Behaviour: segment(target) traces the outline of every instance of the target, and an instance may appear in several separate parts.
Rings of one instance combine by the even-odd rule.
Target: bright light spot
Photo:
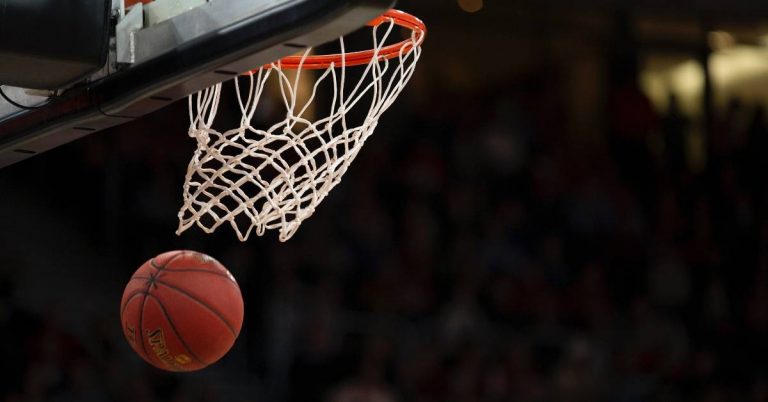
[[[757,47],[738,46],[731,49],[727,52],[719,52],[713,55],[710,65],[714,82],[725,90],[733,88],[739,88],[753,92],[759,90],[763,92],[765,78],[768,71],[768,58],[765,49]],[[760,88],[750,88],[757,85]]]
[[[756,46],[735,45],[727,49],[713,53],[709,64],[716,106],[722,107],[731,99],[736,98],[749,102],[762,102],[768,98],[768,49]],[[690,59],[669,67],[646,70],[643,74],[640,84],[660,110],[666,110],[668,95],[675,94],[684,112],[693,116],[700,115],[704,85],[704,72],[698,61]]]
[[[470,13],[474,13],[479,11],[483,8],[484,4],[483,5],[483,0],[458,0],[458,4],[461,9],[466,12]]]
[[[677,95],[680,106],[685,113],[693,115],[697,115],[700,111],[701,104],[700,97],[703,92],[704,84],[704,72],[700,65],[694,60],[689,60],[667,69],[660,71],[646,71],[641,80],[641,84],[646,92],[658,107],[662,110],[666,110],[668,97],[672,93]]]

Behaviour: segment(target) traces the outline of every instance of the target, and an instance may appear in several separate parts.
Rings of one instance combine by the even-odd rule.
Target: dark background
[[[138,121],[71,144],[0,171],[0,401],[331,401],[335,402],[524,401],[768,401],[768,215],[766,207],[768,134],[763,112],[768,64],[762,35],[768,34],[768,6],[755,1],[550,1],[487,1],[478,12],[465,12],[455,0],[403,1],[399,6],[422,17],[430,28],[423,59],[411,84],[380,125],[340,185],[288,243],[279,243],[274,232],[241,244],[226,227],[210,237],[195,229],[175,236],[184,173],[195,142],[187,136],[186,103],[180,103]],[[231,353],[217,365],[198,373],[174,376],[148,367],[130,349],[121,334],[118,307],[123,288],[135,269],[153,255],[172,249],[192,249],[212,254],[230,268],[242,287],[246,305],[244,330]],[[727,59],[748,53],[750,69]],[[477,0],[461,0],[466,10],[483,4]]]

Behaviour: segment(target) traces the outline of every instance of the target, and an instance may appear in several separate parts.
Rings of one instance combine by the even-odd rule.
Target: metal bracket
[[[125,0],[112,0],[112,10],[113,16],[117,16],[117,20],[119,21],[123,19],[125,15]]]
[[[170,19],[178,15],[203,5],[208,1],[206,0],[156,0],[145,5],[146,26],[151,26]]]
[[[119,21],[116,27],[116,43],[117,63],[123,63],[132,64],[136,62],[136,42],[135,33],[144,27],[144,7],[141,2],[132,7],[124,18]]]

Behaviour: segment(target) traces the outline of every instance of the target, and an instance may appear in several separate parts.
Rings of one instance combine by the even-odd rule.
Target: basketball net
[[[339,41],[342,53],[331,56],[312,56],[309,49],[301,56],[293,56],[255,70],[235,80],[237,99],[242,116],[239,126],[222,132],[213,129],[221,99],[222,84],[218,84],[189,97],[190,124],[189,135],[197,140],[197,148],[189,165],[183,191],[183,205],[179,212],[178,235],[195,225],[210,234],[223,225],[231,226],[241,241],[247,240],[252,233],[262,236],[267,230],[278,229],[280,241],[286,241],[294,235],[303,221],[312,216],[318,206],[341,180],[367,140],[373,133],[381,116],[394,102],[412,76],[421,53],[426,30],[422,22],[406,13],[392,10],[371,23],[373,42],[372,51],[346,53],[343,37]],[[252,123],[269,82],[278,86],[285,112],[282,119],[267,127],[254,127]],[[304,71],[315,70],[317,77],[308,100],[298,99]],[[399,25],[412,30],[409,38],[394,45],[387,45]],[[319,107],[317,99],[321,86],[331,88],[331,100]],[[313,117],[310,108],[318,112],[321,108],[330,112],[320,119]],[[361,69],[352,73],[348,68]]]

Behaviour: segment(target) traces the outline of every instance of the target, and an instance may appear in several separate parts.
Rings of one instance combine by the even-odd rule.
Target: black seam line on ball
[[[129,295],[125,302],[126,303],[121,306],[121,316],[122,316],[130,303],[134,298],[140,295],[145,295],[148,293],[145,291],[141,290],[137,290]]]
[[[204,302],[193,295],[175,286],[169,284],[161,280],[156,280],[155,283],[161,285],[177,292],[188,298],[193,301],[199,304],[208,310],[217,317],[226,326],[233,336],[237,337],[236,331],[232,325],[226,320],[222,314]]]
[[[170,326],[175,335],[182,345],[191,356],[199,363],[205,366],[210,364],[206,363],[195,354],[189,347],[181,335],[178,331],[176,327],[164,306],[161,299],[154,295],[148,294],[147,296],[155,299],[166,320]]]
[[[145,296],[141,304],[138,329],[139,329],[139,338],[144,356],[149,359],[149,355],[147,352],[145,343],[144,338],[143,327],[144,313],[148,297],[150,296],[149,291],[151,284],[148,283],[146,288],[144,292]]]
[[[181,256],[185,255],[189,252],[185,251],[180,251],[175,255],[168,260],[164,265],[160,266],[155,263],[155,258],[151,258],[150,263],[151,267],[156,269],[160,271],[164,270],[168,265]]]
[[[189,268],[163,268],[162,271],[165,272],[193,272],[206,273],[226,278],[227,279],[234,284],[239,286],[236,280],[234,280],[229,274],[221,272],[217,272],[203,269]]]

